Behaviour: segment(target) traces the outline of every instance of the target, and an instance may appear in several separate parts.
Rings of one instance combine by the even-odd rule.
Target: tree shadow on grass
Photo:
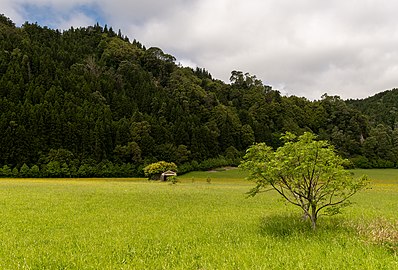
[[[309,223],[297,215],[289,214],[277,214],[273,215],[270,215],[262,218],[260,222],[260,235],[267,236],[265,235],[281,238],[285,238],[294,235],[294,234],[311,233],[311,228]]]
[[[353,231],[346,223],[342,217],[326,217],[318,220],[317,227],[315,231],[312,228],[309,220],[304,220],[302,216],[297,214],[274,214],[262,218],[260,222],[259,229],[260,235],[265,236],[270,236],[280,238],[286,238],[295,236],[304,235],[307,237],[315,236],[314,237],[324,234],[340,234],[349,233]]]

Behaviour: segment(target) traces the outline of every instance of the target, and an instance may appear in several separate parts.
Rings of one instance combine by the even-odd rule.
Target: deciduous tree
[[[341,208],[350,204],[349,200],[353,195],[366,186],[368,179],[364,176],[358,179],[354,179],[349,171],[345,170],[343,166],[346,161],[335,153],[334,149],[327,141],[317,140],[312,133],[307,132],[298,137],[290,133],[286,133],[283,137],[287,142],[275,151],[270,147],[263,143],[256,144],[248,149],[243,161],[241,167],[249,171],[251,180],[255,181],[256,185],[249,193],[253,196],[262,191],[275,190],[285,199],[292,204],[301,208],[304,213],[304,217],[310,218],[313,230],[315,229],[320,212],[331,215],[338,213]]]
[[[168,171],[169,170],[176,171],[177,169],[177,167],[175,163],[171,162],[160,161],[155,163],[150,164],[144,168],[144,174],[151,180],[156,180],[160,179],[160,175],[164,172]]]

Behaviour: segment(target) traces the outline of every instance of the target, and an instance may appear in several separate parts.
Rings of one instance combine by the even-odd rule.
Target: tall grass
[[[398,261],[393,239],[389,243],[383,235],[374,240],[364,227],[371,224],[377,233],[383,224],[396,224],[397,185],[393,184],[386,189],[378,185],[358,195],[353,206],[347,209],[344,215],[330,218],[320,217],[318,230],[314,233],[307,223],[302,221],[297,209],[280,201],[276,193],[270,192],[248,199],[245,194],[253,184],[242,180],[240,171],[212,172],[210,185],[206,180],[209,176],[196,173],[184,175],[177,185],[141,180],[130,181],[62,180],[0,180],[0,269],[398,269]]]

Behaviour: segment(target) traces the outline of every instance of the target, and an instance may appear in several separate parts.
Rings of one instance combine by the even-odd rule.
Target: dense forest
[[[182,67],[174,57],[155,47],[147,48],[136,40],[131,41],[118,30],[117,34],[111,27],[97,25],[64,31],[54,30],[27,22],[19,28],[4,15],[0,16],[0,176],[44,177],[138,176],[143,174],[142,168],[146,165],[161,160],[177,163],[180,173],[226,165],[236,165],[247,147],[256,142],[265,142],[274,148],[281,145],[280,137],[283,132],[289,131],[298,134],[308,131],[316,133],[320,138],[329,140],[335,147],[337,152],[352,161],[352,166],[368,168],[375,167],[396,167],[398,163],[398,130],[395,123],[398,111],[398,90],[387,91],[363,100],[343,100],[337,96],[324,95],[320,100],[312,101],[296,96],[282,96],[280,92],[264,84],[253,75],[239,71],[232,71],[229,84],[214,78],[206,69]]]

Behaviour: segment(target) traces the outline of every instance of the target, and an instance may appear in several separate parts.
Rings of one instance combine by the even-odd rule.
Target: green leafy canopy
[[[316,140],[316,136],[309,132],[307,132],[298,137],[291,133],[286,133],[283,137],[286,143],[275,151],[270,147],[263,143],[256,144],[249,148],[240,167],[249,171],[249,178],[255,182],[256,186],[249,192],[253,196],[265,190],[275,190],[284,198],[289,202],[299,207],[303,210],[305,217],[311,218],[313,228],[315,229],[317,218],[320,212],[331,215],[339,212],[340,208],[350,204],[348,199],[357,192],[366,186],[368,182],[366,175],[356,180],[351,176],[350,172],[344,169],[344,165],[347,161],[335,153],[334,148],[326,141],[320,140]]]
[[[173,171],[177,171],[177,167],[175,163],[171,162],[160,161],[158,162],[147,165],[144,169],[144,174],[150,179],[158,179],[160,178],[160,174],[169,170]]]

